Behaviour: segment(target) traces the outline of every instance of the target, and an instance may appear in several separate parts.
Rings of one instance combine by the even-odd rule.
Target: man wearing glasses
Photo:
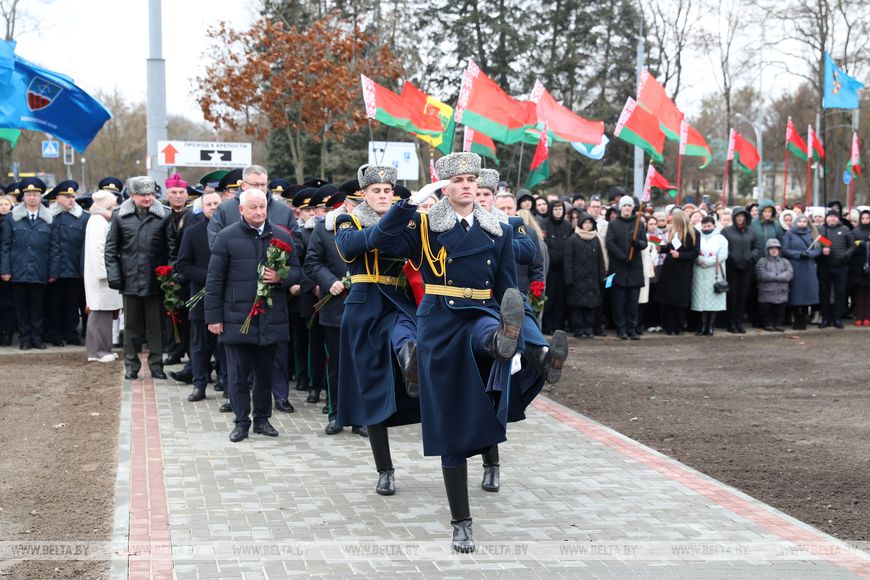
[[[113,215],[110,223],[105,246],[105,261],[109,287],[122,293],[125,319],[124,347],[125,380],[137,380],[141,364],[137,354],[146,340],[149,348],[148,365],[153,378],[165,380],[166,376],[163,369],[161,320],[163,296],[155,271],[158,266],[167,265],[169,255],[164,220],[167,210],[159,203],[155,202],[156,183],[152,178],[145,176],[129,178],[126,185],[131,198],[124,201]]]

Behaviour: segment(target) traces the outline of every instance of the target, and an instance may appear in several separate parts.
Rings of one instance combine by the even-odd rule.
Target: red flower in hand
[[[276,238],[271,238],[270,245],[275,247],[280,250],[288,254],[292,253],[292,247],[288,244]]]
[[[170,265],[165,265],[163,266],[159,266],[155,268],[155,273],[156,271],[157,276],[167,276],[171,275],[173,271],[173,267]]]
[[[532,281],[530,284],[530,292],[534,298],[539,298],[543,296],[545,291],[545,283],[541,281]]]

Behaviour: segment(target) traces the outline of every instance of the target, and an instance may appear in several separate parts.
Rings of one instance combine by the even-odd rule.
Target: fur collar
[[[356,217],[359,220],[362,227],[370,227],[376,225],[380,218],[380,216],[364,201],[353,210],[352,215]]]
[[[509,223],[508,215],[503,211],[493,206],[490,212],[500,223],[507,224]]]
[[[346,213],[346,208],[342,206],[327,213],[325,217],[325,227],[327,231],[333,232],[335,227],[335,223],[338,216],[342,214]]]
[[[124,201],[120,206],[118,210],[119,214],[119,217],[125,217],[134,214],[136,209],[132,198]],[[163,205],[155,199],[149,208],[149,212],[159,218],[165,217],[166,211]]]
[[[455,211],[448,198],[444,197],[431,208],[428,213],[428,221],[431,230],[438,233],[442,233],[451,230],[457,223],[456,215]],[[474,220],[478,222],[483,230],[495,237],[500,237],[503,235],[500,223],[496,217],[491,213],[487,212],[476,202],[474,202],[473,211]]]
[[[55,202],[49,206],[49,210],[52,216],[56,216],[66,211],[59,204]],[[79,218],[82,216],[83,212],[82,208],[76,202],[68,212],[70,214],[75,218]]]
[[[13,221],[19,221],[28,217],[28,211],[23,202],[12,209]],[[40,204],[37,213],[38,217],[50,225],[53,221],[53,214],[44,205]]]
[[[312,215],[305,223],[303,227],[308,230],[313,230],[315,227],[317,222],[317,218],[313,216]]]

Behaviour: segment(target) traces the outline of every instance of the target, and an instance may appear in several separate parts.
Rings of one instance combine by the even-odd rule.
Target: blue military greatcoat
[[[516,287],[516,271],[511,226],[499,223],[498,219],[475,204],[473,223],[468,231],[461,226],[449,201],[445,198],[432,207],[426,215],[416,213],[415,207],[404,200],[395,205],[371,231],[367,243],[392,254],[408,257],[420,269],[424,284],[458,289],[459,296],[435,295],[427,291],[417,310],[418,345],[417,349],[424,449],[424,455],[471,455],[482,452],[505,440],[510,381],[509,376],[510,362],[494,362],[488,357],[476,357],[474,346],[476,339],[475,326],[483,316],[495,321],[499,316],[499,304],[506,290]],[[472,289],[481,297],[474,299]]]
[[[337,420],[340,425],[373,425],[383,423],[389,427],[421,422],[419,400],[407,396],[399,367],[391,346],[391,338],[399,313],[403,313],[414,321],[416,307],[406,278],[402,276],[403,260],[375,250],[369,243],[369,235],[380,216],[363,201],[351,214],[340,214],[335,221],[335,243],[341,257],[346,263],[352,279],[359,276],[379,276],[385,283],[354,281],[345,299],[340,331],[339,388]]]

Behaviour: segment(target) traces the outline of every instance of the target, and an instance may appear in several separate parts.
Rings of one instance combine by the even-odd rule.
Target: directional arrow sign
[[[170,142],[168,145],[159,151],[164,155],[165,163],[167,165],[175,165],[176,161],[175,162],[176,155],[178,151]]]
[[[170,141],[158,141],[158,149],[157,164],[161,166],[231,168],[247,166],[251,164],[252,156],[252,145],[248,143]]]

